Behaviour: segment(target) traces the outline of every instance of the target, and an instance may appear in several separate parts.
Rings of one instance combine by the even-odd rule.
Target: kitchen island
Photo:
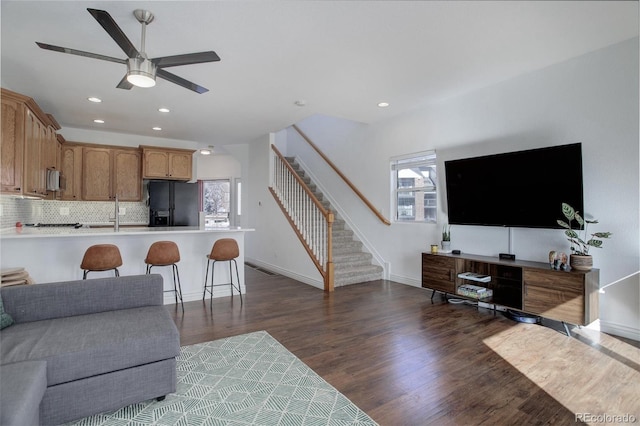
[[[89,246],[97,244],[113,244],[119,247],[124,264],[119,268],[120,275],[131,275],[144,274],[146,269],[145,258],[148,250],[153,242],[166,240],[175,242],[179,247],[181,259],[178,264],[184,301],[201,300],[202,296],[208,255],[215,241],[222,238],[234,238],[238,243],[240,254],[237,260],[240,278],[240,287],[245,293],[244,276],[244,233],[254,229],[229,227],[223,228],[184,227],[121,227],[117,233],[111,228],[39,228],[25,227],[5,230],[0,233],[0,265],[1,269],[20,267],[24,267],[36,283],[55,282],[82,279],[82,271],[79,266],[85,251]],[[154,267],[151,272],[163,275],[165,290],[173,289],[171,267]],[[228,283],[230,278],[227,264],[223,263],[216,269],[215,284]],[[214,287],[214,297],[222,297],[231,295],[229,286]],[[103,272],[89,272],[88,279],[114,275],[113,270]],[[165,293],[165,303],[174,303],[173,293]]]

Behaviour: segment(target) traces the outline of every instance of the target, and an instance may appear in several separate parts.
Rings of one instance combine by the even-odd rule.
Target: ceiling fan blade
[[[91,14],[126,54],[130,58],[141,56],[136,48],[113,19],[106,11],[88,8],[88,10]]]
[[[174,74],[168,72],[161,68],[158,68],[156,72],[156,76],[159,77],[188,89],[196,92],[202,94],[209,91],[209,90],[203,87],[182,78]]]
[[[130,83],[127,79],[127,74],[125,74],[125,75],[116,87],[120,89],[122,89],[129,90],[133,88],[133,84]]]
[[[102,60],[114,62],[122,64],[126,64],[126,59],[115,58],[103,55],[62,47],[39,42],[35,42],[40,48],[53,51],[70,54]]]
[[[163,68],[175,66],[194,64],[200,63],[220,61],[220,57],[213,51],[205,51],[207,52],[202,52],[155,58],[151,61],[159,68]]]

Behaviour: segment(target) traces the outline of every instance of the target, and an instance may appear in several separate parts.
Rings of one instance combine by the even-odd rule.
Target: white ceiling
[[[1,86],[31,96],[63,126],[154,136],[217,145],[248,141],[272,131],[276,131],[316,113],[370,123],[482,87],[638,36],[638,2],[632,1],[452,1],[159,1],[149,2],[127,1],[1,1]],[[138,8],[149,9],[156,17],[146,30],[146,51],[150,57],[214,50],[221,58],[220,62],[174,67],[170,71],[211,90],[201,95],[160,79],[154,88],[125,90],[115,88],[127,70],[125,65],[43,50],[36,46],[36,41],[122,58],[126,56],[86,10],[87,6],[108,11],[132,42],[139,48],[141,28],[131,12]],[[102,104],[91,104],[85,100],[89,95],[103,98]],[[157,112],[159,106],[171,108],[169,115]],[[376,107],[381,100],[392,104],[387,108]],[[296,100],[306,100],[306,107],[295,106]],[[93,124],[95,118],[105,119],[105,125]],[[161,126],[162,132],[150,130],[154,126]]]

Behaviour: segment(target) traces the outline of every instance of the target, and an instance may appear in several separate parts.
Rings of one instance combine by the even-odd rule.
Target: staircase
[[[336,216],[333,223],[332,234],[333,249],[334,279],[335,287],[364,282],[382,279],[382,267],[372,264],[372,254],[363,251],[363,244],[354,235],[353,231],[347,228],[344,220]],[[328,201],[324,199],[324,195],[318,191],[317,187],[305,173],[296,161],[294,157],[285,157],[287,161],[298,175],[305,183],[325,208],[330,209],[335,213],[335,209],[333,209]]]

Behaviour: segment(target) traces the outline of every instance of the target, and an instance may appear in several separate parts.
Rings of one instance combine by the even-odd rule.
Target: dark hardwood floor
[[[588,329],[573,329],[575,338],[564,335],[561,326],[552,323],[550,327],[516,323],[491,310],[444,302],[438,294],[431,303],[431,291],[386,281],[378,281],[339,288],[332,294],[278,275],[272,276],[246,266],[246,292],[242,306],[238,296],[214,299],[213,303],[197,301],[185,303],[185,313],[173,306],[168,306],[180,331],[182,346],[264,329],[381,425],[494,425],[573,424],[587,419],[586,415],[631,415],[640,420],[640,350],[630,342]]]

